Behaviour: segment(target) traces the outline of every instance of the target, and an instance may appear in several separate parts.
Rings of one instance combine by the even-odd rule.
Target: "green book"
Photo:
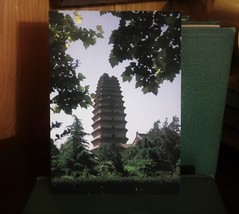
[[[182,132],[181,155],[182,166],[193,166],[196,174],[202,174],[215,175],[217,163],[223,117],[229,74],[235,31],[231,28],[183,28],[182,31]]]

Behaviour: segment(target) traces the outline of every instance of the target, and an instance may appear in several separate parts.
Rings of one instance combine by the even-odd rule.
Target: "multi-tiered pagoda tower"
[[[123,97],[121,93],[119,82],[117,78],[113,76],[109,78],[109,75],[105,73],[99,79],[97,87],[93,113],[94,114],[93,118],[93,124],[92,126],[94,130],[92,133],[93,137],[92,143],[94,147],[94,149],[98,148],[101,144],[105,143],[110,144],[114,146],[119,149],[124,147],[123,145],[127,143],[128,138],[126,136],[127,129],[126,128],[126,122],[125,118],[126,114],[124,112],[125,108],[123,104],[124,104]]]

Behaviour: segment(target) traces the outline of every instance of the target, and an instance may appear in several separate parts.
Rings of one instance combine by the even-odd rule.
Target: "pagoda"
[[[121,94],[120,85],[118,79],[114,76],[110,77],[108,74],[104,73],[99,79],[97,86],[95,100],[93,107],[94,107],[93,114],[93,131],[92,133],[93,139],[92,143],[94,147],[93,150],[98,148],[102,144],[111,144],[117,148],[122,149],[126,143],[128,139],[126,136],[127,131],[126,127],[126,123],[127,123],[125,119],[126,115],[124,112],[125,109],[124,104],[123,97]]]

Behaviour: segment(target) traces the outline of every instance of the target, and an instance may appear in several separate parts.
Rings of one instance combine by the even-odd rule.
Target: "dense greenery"
[[[115,16],[120,18],[119,26],[117,30],[112,31],[109,42],[113,47],[110,54],[109,61],[112,67],[113,67],[126,60],[130,60],[130,65],[126,67],[122,75],[124,81],[130,81],[135,75],[136,81],[136,87],[142,88],[143,92],[147,93],[151,92],[155,94],[158,94],[158,89],[165,79],[173,82],[175,77],[180,71],[180,53],[181,47],[180,43],[181,35],[181,28],[180,15],[178,12],[166,13],[162,12],[158,13],[159,12],[132,11],[130,12],[110,12]]]
[[[114,145],[105,143],[103,143],[96,152],[97,157],[98,157],[99,164],[101,167],[102,163],[111,163],[112,167],[108,166],[110,167],[108,169],[106,168],[104,169],[111,171],[111,168],[115,169],[114,170],[113,173],[116,175],[121,175],[123,172],[123,165],[122,158],[120,152],[116,149]],[[114,172],[115,171],[117,172]]]
[[[166,171],[169,172],[176,173],[177,167],[179,160],[180,130],[178,117],[174,117],[172,122],[168,125],[167,119],[164,123],[160,128],[160,121],[156,121],[152,129],[148,133],[146,137],[138,141],[137,145],[126,150],[123,154],[124,168],[127,173],[132,176],[138,176],[142,177],[149,176],[156,176],[161,174]]]
[[[59,193],[79,193],[118,193],[158,193],[167,193],[177,191],[179,180],[179,150],[180,128],[178,118],[174,117],[172,122],[168,124],[167,119],[160,127],[160,122],[156,121],[152,129],[148,133],[147,137],[139,140],[136,146],[127,149],[120,153],[115,150],[115,147],[104,144],[98,150],[95,157],[96,164],[94,173],[92,174],[77,173],[67,174],[65,172],[60,175],[54,176],[52,180],[53,190]],[[120,170],[117,170],[117,164],[118,166]],[[60,154],[62,151],[60,148]]]
[[[91,178],[93,177],[87,178],[80,177],[78,178],[74,178],[65,176],[60,178],[55,178],[51,180],[52,186],[52,191],[59,193],[88,193],[86,194],[92,193],[96,194],[97,193],[103,194],[112,193],[122,194],[131,193],[139,194],[144,193],[150,194],[169,193],[174,193],[178,191],[179,185],[179,178],[170,174],[166,174],[156,178],[152,178],[130,177],[105,177]]]
[[[84,140],[86,134],[79,119],[74,115],[74,123],[69,127],[70,131],[66,143],[63,144],[59,150],[55,147],[52,148],[52,176],[57,177],[82,178],[86,177],[90,178],[103,177],[108,178],[139,177],[143,178],[164,176],[169,174],[176,177],[179,175],[179,154],[180,132],[180,127],[178,118],[175,116],[170,124],[167,120],[161,125],[160,121],[156,121],[145,137],[139,140],[135,145],[123,150],[118,150],[113,144],[111,145],[104,143],[103,142],[93,155],[88,149],[88,142]]]

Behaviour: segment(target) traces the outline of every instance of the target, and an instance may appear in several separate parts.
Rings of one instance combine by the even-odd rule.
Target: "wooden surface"
[[[48,42],[47,37],[48,1],[16,0],[0,0],[0,24],[1,28],[0,37],[1,41],[0,64],[1,65],[0,76],[0,139],[3,139],[16,136],[26,137],[30,131],[34,135],[40,131],[44,133],[46,129],[42,123],[42,119],[46,121],[46,112],[47,96],[46,94],[48,89],[47,82],[47,48]],[[33,124],[38,121],[36,125]]]
[[[0,53],[0,151],[0,194],[1,200],[0,213],[20,213],[24,206],[34,183],[34,177],[38,174],[46,174],[49,170],[48,146],[47,145],[49,116],[48,115],[48,80],[47,57],[48,40],[47,36],[48,28],[47,22],[48,18],[48,1],[38,0],[0,0],[0,24],[1,28],[0,33],[1,44]]]

